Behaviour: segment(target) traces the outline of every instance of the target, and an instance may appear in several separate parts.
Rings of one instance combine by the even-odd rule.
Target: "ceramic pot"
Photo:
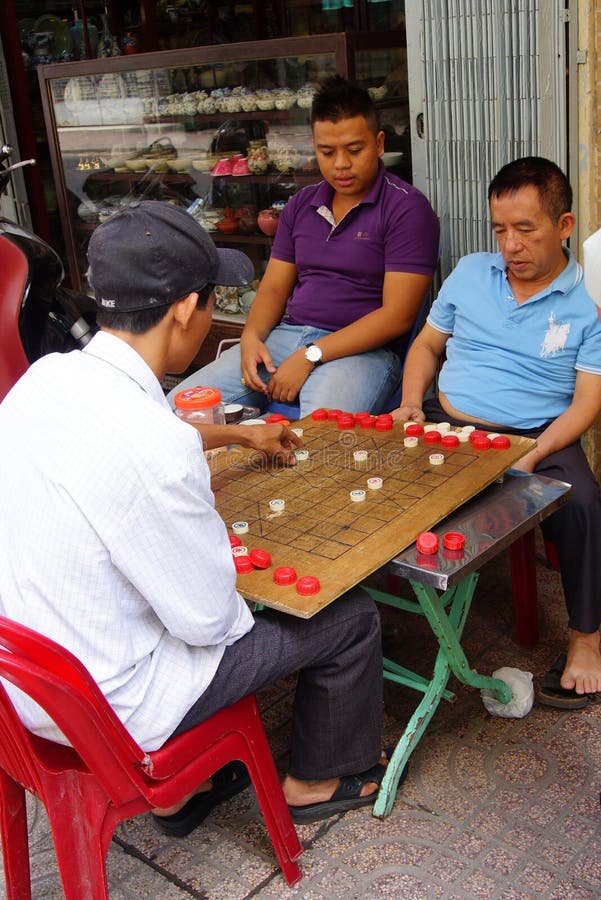
[[[274,236],[276,232],[279,219],[280,211],[272,208],[262,210],[258,213],[257,222],[259,228],[265,235]]]

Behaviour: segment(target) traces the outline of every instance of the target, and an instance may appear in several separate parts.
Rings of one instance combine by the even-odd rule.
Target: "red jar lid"
[[[484,435],[483,437],[477,437],[472,441],[472,445],[474,449],[481,451],[487,450],[491,448],[491,440]]]
[[[295,568],[288,566],[280,566],[274,572],[273,579],[275,584],[282,585],[290,585],[295,583],[297,579],[297,574]]]
[[[440,432],[433,430],[434,431],[429,431],[424,434],[423,439],[424,443],[431,444],[440,443],[442,438]]]
[[[176,408],[187,410],[192,410],[210,408],[221,402],[221,394],[220,390],[215,388],[198,386],[186,389],[177,393],[174,398],[174,404]]]
[[[436,553],[438,551],[439,541],[437,535],[432,532],[423,532],[418,535],[416,542],[417,552],[427,555]]]
[[[328,413],[326,409],[321,408],[314,410],[311,414],[311,418],[316,421],[323,421],[328,419]]]
[[[241,574],[252,572],[254,567],[252,562],[249,556],[244,555],[233,556],[236,573]]]
[[[272,559],[271,554],[266,550],[258,548],[254,548],[249,551],[249,556],[254,566],[261,569],[266,569],[271,565]]]
[[[297,580],[296,589],[297,593],[304,596],[308,596],[316,594],[320,591],[321,587],[319,579],[313,576],[304,576]]]
[[[459,446],[459,440],[457,435],[448,433],[444,435],[443,434],[441,442],[442,446],[446,448],[455,448]]]
[[[421,436],[424,432],[423,426],[418,423],[414,423],[407,426],[405,430],[405,436]]]
[[[443,544],[446,549],[451,550],[462,550],[465,545],[466,539],[464,534],[457,532],[448,532],[443,535]]]
[[[499,435],[492,439],[491,443],[493,449],[501,450],[508,449],[511,444],[510,440],[507,436],[503,435]]]

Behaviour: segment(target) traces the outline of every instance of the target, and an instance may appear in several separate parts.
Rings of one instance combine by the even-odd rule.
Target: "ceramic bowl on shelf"
[[[128,170],[134,173],[142,173],[147,171],[148,167],[148,161],[144,158],[138,157],[133,159],[129,159],[125,161]]]
[[[258,213],[257,222],[259,229],[266,235],[271,237],[275,235],[279,221],[280,211],[272,207],[267,209],[262,210]]]

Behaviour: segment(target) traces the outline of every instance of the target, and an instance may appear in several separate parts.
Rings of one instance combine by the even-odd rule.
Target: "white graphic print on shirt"
[[[549,317],[549,327],[544,336],[541,348],[540,357],[545,358],[564,350],[571,327],[570,323],[556,323],[555,317],[552,311]]]

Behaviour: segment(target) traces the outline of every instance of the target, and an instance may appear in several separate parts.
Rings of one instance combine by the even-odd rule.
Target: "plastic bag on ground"
[[[505,704],[496,699],[492,690],[486,688],[481,691],[482,700],[487,711],[494,715],[510,718],[521,718],[526,716],[532,708],[534,700],[533,674],[511,667],[502,667],[493,673],[493,677],[505,681],[512,693],[512,698],[509,703]]]

